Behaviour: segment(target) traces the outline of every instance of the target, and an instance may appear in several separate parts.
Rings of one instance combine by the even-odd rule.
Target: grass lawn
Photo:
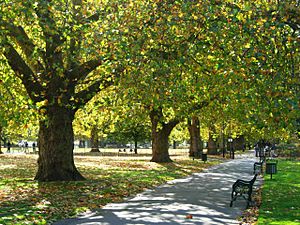
[[[75,156],[75,163],[79,170],[87,179],[87,181],[79,182],[60,182],[40,183],[33,180],[36,170],[37,155],[13,154],[0,155],[0,224],[10,225],[27,224],[49,224],[57,220],[68,217],[72,217],[81,212],[98,208],[110,202],[116,202],[120,201],[125,197],[131,196],[144,190],[161,184],[173,179],[183,177],[219,162],[219,160],[215,160],[204,163],[198,160],[193,161],[186,156],[176,156],[170,157],[175,161],[172,163],[163,163],[161,164],[149,162],[151,156],[129,157],[125,155],[119,156]]]
[[[270,179],[270,175],[266,175],[263,187],[262,196],[262,204],[259,211],[258,225],[299,225],[300,223],[300,161],[279,160],[278,165],[278,173],[274,175],[272,180]]]

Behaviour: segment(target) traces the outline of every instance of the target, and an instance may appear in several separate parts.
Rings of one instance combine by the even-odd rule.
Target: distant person
[[[24,144],[25,148],[25,153],[27,153],[28,146],[28,142],[26,140]]]
[[[7,152],[10,153],[11,144],[10,141],[8,141],[7,146]]]
[[[259,151],[259,149],[258,144],[257,144],[254,149],[255,149],[255,156],[258,157]]]

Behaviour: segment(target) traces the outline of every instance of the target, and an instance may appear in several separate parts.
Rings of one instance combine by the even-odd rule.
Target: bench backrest
[[[253,185],[256,179],[257,175],[256,173],[250,182],[251,185]]]

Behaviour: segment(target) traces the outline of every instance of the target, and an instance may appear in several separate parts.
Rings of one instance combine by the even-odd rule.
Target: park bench
[[[253,189],[253,185],[256,179],[257,175],[256,173],[252,179],[253,180],[248,181],[240,179],[239,179],[234,183],[232,187],[232,191],[231,198],[230,207],[232,207],[233,203],[237,198],[237,197],[241,196],[246,200],[247,200],[247,208],[252,201],[252,197],[251,197]],[[247,198],[246,197],[247,195]]]

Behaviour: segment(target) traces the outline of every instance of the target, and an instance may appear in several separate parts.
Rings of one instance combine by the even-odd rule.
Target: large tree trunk
[[[168,139],[169,135],[165,128],[159,131],[152,132],[152,157],[151,161],[154,162],[172,162],[172,160],[170,158],[168,148],[169,150],[169,144]]]
[[[208,154],[213,155],[217,155],[218,153],[217,148],[217,144],[216,140],[213,139],[213,136],[211,132],[209,132],[208,148]]]
[[[38,170],[36,175],[35,180],[42,181],[69,181],[84,180],[84,178],[78,171],[75,166],[74,161],[73,155],[74,141],[74,135],[72,126],[72,122],[74,117],[74,113],[67,109],[60,107],[52,107],[49,111],[47,115],[47,120],[43,121],[40,121],[39,139],[38,144],[39,149]]]
[[[0,125],[0,154],[3,154],[1,147],[2,133],[2,127]]]
[[[243,135],[239,136],[238,138],[234,139],[233,146],[234,150],[243,150],[244,152],[246,144],[245,143],[245,139]]]
[[[152,110],[150,114],[151,121],[152,125],[152,133],[151,131],[152,139],[152,157],[151,162],[172,162],[172,161],[169,155],[169,143],[168,139],[170,134],[172,130],[179,122],[180,121],[174,120],[170,121],[169,123],[165,123],[161,121],[163,119],[162,110],[163,109],[158,109],[160,110]],[[159,130],[158,126],[159,122],[162,126]]]
[[[200,157],[202,153],[203,149],[203,146],[200,133],[200,122],[198,118],[199,117],[192,117],[192,120],[189,120],[188,123],[188,128],[190,136],[190,143],[189,156],[192,157]]]
[[[91,152],[100,152],[99,147],[99,143],[98,132],[97,125],[95,125],[92,127],[91,134]]]

